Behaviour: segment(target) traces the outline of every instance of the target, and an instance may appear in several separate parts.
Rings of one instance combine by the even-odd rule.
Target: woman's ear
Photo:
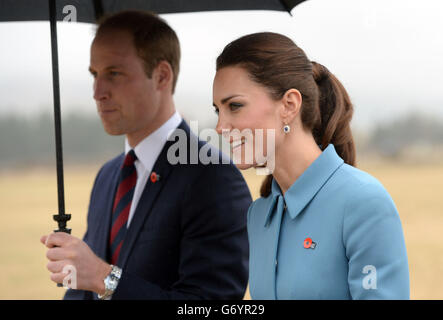
[[[283,107],[281,110],[281,116],[284,122],[284,123],[288,124],[292,123],[299,113],[301,108],[302,102],[302,96],[300,92],[296,89],[288,89],[284,95],[281,100]]]
[[[159,62],[157,66],[154,70],[153,78],[155,79],[157,87],[157,89],[162,90],[167,87],[170,86],[172,91],[173,72],[171,66],[168,62],[164,60]]]

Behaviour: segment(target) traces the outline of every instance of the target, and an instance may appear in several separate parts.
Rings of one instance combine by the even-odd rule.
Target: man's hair
[[[174,30],[161,18],[157,14],[146,11],[124,11],[118,13],[102,17],[97,23],[96,38],[101,35],[109,32],[122,31],[128,31],[132,36],[134,45],[138,55],[144,62],[146,74],[150,78],[155,67],[162,61],[166,61],[171,65],[173,73],[172,93],[174,93],[179,72],[180,52],[180,46],[178,38]]]

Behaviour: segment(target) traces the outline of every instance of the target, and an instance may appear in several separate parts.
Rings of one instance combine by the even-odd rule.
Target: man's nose
[[[110,97],[109,87],[103,79],[96,78],[94,81],[93,90],[94,90],[93,94],[93,98],[97,101],[101,101],[106,99]]]

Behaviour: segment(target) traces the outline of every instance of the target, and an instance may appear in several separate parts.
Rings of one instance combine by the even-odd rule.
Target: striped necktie
[[[111,264],[115,265],[118,259],[125,236],[127,228],[127,223],[135,188],[137,180],[137,172],[134,163],[137,158],[134,151],[132,150],[127,153],[122,166],[119,181],[119,183],[115,197],[113,209],[111,229],[109,241],[109,255]]]

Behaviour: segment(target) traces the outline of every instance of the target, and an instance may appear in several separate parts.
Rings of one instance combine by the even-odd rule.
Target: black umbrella
[[[205,11],[238,10],[267,10],[286,11],[290,13],[293,8],[304,0],[185,0],[132,0],[126,1],[106,0],[7,0],[0,0],[0,21],[31,21],[50,20],[51,36],[53,81],[54,113],[57,173],[58,199],[59,214],[54,215],[54,220],[58,222],[58,228],[55,232],[65,232],[70,233],[71,229],[66,228],[66,223],[70,218],[70,214],[65,214],[63,166],[60,106],[60,99],[56,20],[67,20],[93,23],[104,14],[112,13],[131,9],[152,11],[158,13],[175,13]]]
[[[123,1],[119,0],[57,0],[56,3],[58,10],[55,11],[57,20],[63,20],[72,8],[75,8],[78,22],[86,22],[93,23],[101,16],[105,13],[113,13],[128,9],[153,11],[160,14],[165,13],[178,13],[202,11],[243,10],[268,10],[285,11],[290,12],[295,6],[304,0],[127,0]],[[50,13],[49,9],[51,1],[45,0],[0,0],[0,21],[32,21],[41,20],[45,21],[50,19]]]

